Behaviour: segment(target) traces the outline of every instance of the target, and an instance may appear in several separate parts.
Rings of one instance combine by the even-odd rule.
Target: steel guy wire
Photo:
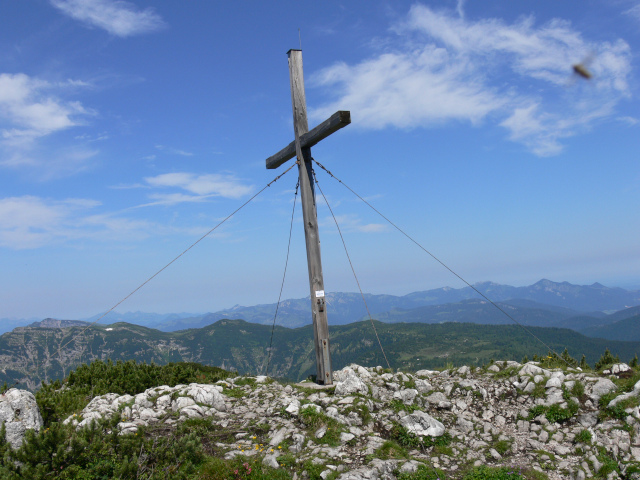
[[[314,159],[312,159],[317,165],[346,188],[368,206],[407,238],[435,260],[446,269],[474,291],[501,312],[512,321],[552,352],[566,364],[570,367],[572,366],[553,349],[493,301],[471,284],[418,242],[373,206],[320,163]]]
[[[297,163],[293,163],[289,168],[275,178],[235,210],[193,243],[187,248],[141,284],[97,319],[85,327],[82,331],[75,335],[65,343],[58,347],[57,355],[59,356],[62,349],[81,335],[133,295],[153,279],[175,262],[208,236],[252,201],[258,196],[292,169]],[[52,357],[47,360],[51,361]]]
[[[277,317],[282,294],[286,276],[289,257],[292,236],[292,232],[295,209],[299,185],[299,179],[295,190],[291,219],[287,251],[285,264],[283,276],[281,284],[280,291],[274,317],[273,322],[270,341],[268,350],[268,354],[266,366],[264,370],[264,374],[268,376],[268,369],[270,364],[272,343],[275,327]]]
[[[389,369],[391,369],[389,362],[379,337],[364,295],[361,287],[348,251],[347,246],[336,218],[330,205],[319,184],[314,170],[312,169],[315,183],[323,197],[331,213],[341,239],[348,260],[353,274],[360,292],[372,326],[379,345],[386,362]]]

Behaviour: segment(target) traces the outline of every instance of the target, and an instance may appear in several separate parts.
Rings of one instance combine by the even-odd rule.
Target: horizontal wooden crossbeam
[[[350,115],[350,111],[338,111],[329,118],[308,132],[300,136],[300,143],[302,148],[311,147],[315,145],[328,136],[351,123]],[[295,141],[277,153],[266,160],[266,169],[276,169],[285,162],[296,156]]]

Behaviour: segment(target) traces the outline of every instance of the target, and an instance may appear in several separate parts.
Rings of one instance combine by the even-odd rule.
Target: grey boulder
[[[43,421],[38,408],[35,397],[31,392],[12,388],[0,396],[0,423],[4,423],[6,430],[6,441],[15,449],[22,445],[26,431],[31,430],[39,431],[43,425]]]

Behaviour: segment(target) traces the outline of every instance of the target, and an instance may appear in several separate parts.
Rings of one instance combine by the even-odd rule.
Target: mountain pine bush
[[[213,383],[237,374],[215,367],[204,366],[196,363],[171,363],[161,366],[155,364],[137,363],[132,360],[125,362],[119,361],[115,363],[110,360],[104,362],[99,360],[88,364],[84,364],[69,373],[68,377],[61,381],[57,380],[50,383],[43,382],[41,387],[36,393],[36,399],[46,427],[55,422],[61,422],[73,413],[82,410],[94,397],[110,393],[137,395],[147,389],[162,385],[174,386],[179,384],[200,383]]]

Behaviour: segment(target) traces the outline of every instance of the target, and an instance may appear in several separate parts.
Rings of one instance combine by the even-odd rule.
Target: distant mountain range
[[[251,374],[262,374],[266,372],[272,326],[224,319],[203,328],[172,332],[165,332],[126,323],[116,323],[108,326],[96,325],[87,328],[85,323],[74,325],[46,319],[39,325],[18,328],[0,336],[0,383],[35,389],[41,382],[62,378],[79,365],[98,359],[147,361],[162,364],[181,361],[195,362]],[[494,360],[521,360],[524,356],[547,355],[548,349],[529,333],[515,325],[481,325],[465,323],[424,324],[416,323],[387,324],[375,321],[377,332],[392,368],[402,367],[412,370],[441,367],[447,365],[481,365]],[[268,372],[270,376],[299,380],[315,372],[315,361],[312,326],[293,328],[275,327]],[[367,366],[386,365],[370,322],[366,321],[331,327],[331,350],[334,370],[354,362]],[[626,362],[640,351],[640,342],[626,342],[589,338],[569,329],[526,327],[539,339],[559,353],[565,349],[577,360],[584,354],[592,366],[606,348]]]
[[[580,286],[543,280],[528,287],[511,287],[488,282],[474,286],[496,304],[497,308],[470,288],[443,288],[401,296],[385,295],[364,295],[375,320],[377,330],[392,367],[431,368],[450,362],[456,364],[477,364],[487,362],[490,358],[520,360],[524,355],[547,354],[545,347],[522,328],[514,324],[514,320],[560,353],[567,346],[570,354],[579,359],[583,353],[592,365],[607,347],[626,361],[640,351],[640,292],[598,285]],[[97,359],[151,361],[162,364],[174,361],[190,361],[237,370],[243,373],[260,373],[265,369],[276,304],[233,308],[203,315],[179,314],[113,313],[102,319],[110,325],[91,324],[97,317],[87,320],[47,319],[14,329],[0,336],[0,380],[35,388],[40,382],[62,377],[78,365]],[[385,365],[369,321],[364,321],[366,310],[359,293],[334,293],[327,296],[333,363],[338,368],[352,362],[370,365]],[[309,298],[285,300],[279,307],[269,374],[298,380],[312,373],[315,367]]]
[[[634,318],[640,313],[636,307],[640,305],[640,291],[630,291],[620,288],[610,288],[597,283],[586,286],[542,280],[530,286],[516,287],[488,282],[479,283],[473,286],[518,322],[528,326],[559,327],[572,329],[589,336],[623,340],[640,340],[640,326],[635,329]],[[514,322],[502,312],[489,303],[470,287],[457,289],[446,287],[401,296],[365,294],[367,305],[374,319],[389,323],[432,323],[457,322],[487,324],[510,324]],[[252,323],[272,325],[277,304],[264,304],[247,307],[239,306],[208,314],[157,314],[138,312],[120,314],[113,311],[99,323],[127,322],[167,332],[204,327],[222,319],[242,319]],[[367,318],[367,311],[359,293],[327,293],[329,325],[344,325]],[[293,328],[309,325],[311,321],[309,298],[282,300],[278,310],[277,325]],[[0,320],[0,333],[16,327],[15,321],[5,325]],[[85,321],[91,322],[100,317],[96,316]]]
[[[528,287],[515,287],[488,282],[479,283],[473,286],[494,302],[506,302],[514,306],[543,310],[561,314],[556,316],[565,318],[586,313],[595,318],[631,307],[640,305],[640,291],[630,291],[619,288],[610,288],[597,283],[586,286],[573,285],[567,282],[558,283],[548,280],[542,280]],[[176,314],[160,315],[137,312],[124,314],[111,313],[100,323],[110,323],[122,321],[146,326],[164,331],[174,331],[191,328],[201,328],[223,318],[241,318],[249,322],[261,324],[272,324],[276,308],[276,303],[251,306],[236,306],[216,312],[202,315]],[[431,290],[411,293],[403,296],[364,294],[367,305],[373,317],[385,321],[419,321],[419,312],[410,320],[397,320],[403,311],[416,309],[422,307],[452,304],[469,300],[483,300],[470,286],[458,289],[444,287]],[[343,325],[367,318],[367,311],[359,293],[347,293],[338,292],[327,294],[329,321],[331,325]],[[277,325],[293,328],[311,324],[310,303],[307,298],[282,300],[278,309]],[[443,320],[444,321],[458,321],[475,322],[473,317]],[[479,323],[505,323],[500,320]],[[544,324],[549,324],[554,319],[552,315]],[[398,313],[398,318],[393,316],[392,312]]]

